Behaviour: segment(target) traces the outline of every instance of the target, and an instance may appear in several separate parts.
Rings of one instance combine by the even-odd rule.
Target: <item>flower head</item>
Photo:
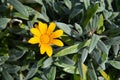
[[[38,22],[38,25],[35,25],[35,28],[31,28],[30,31],[33,35],[33,37],[28,40],[28,43],[35,44],[39,43],[40,51],[41,54],[44,54],[46,51],[46,53],[50,58],[52,55],[53,51],[51,45],[63,46],[64,45],[62,41],[58,39],[55,39],[59,37],[63,34],[63,31],[61,30],[57,30],[54,32],[53,32],[56,26],[56,24],[54,22],[50,23],[49,28],[46,23]]]

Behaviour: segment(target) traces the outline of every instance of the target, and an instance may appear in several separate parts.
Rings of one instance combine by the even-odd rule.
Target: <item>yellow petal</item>
[[[33,37],[29,39],[28,42],[29,43],[34,44],[39,43],[39,38],[37,37]]]
[[[41,34],[45,34],[47,31],[47,24],[40,22],[38,22],[39,27],[38,27],[41,33]]]
[[[43,54],[46,52],[46,48],[45,44],[41,44],[40,49],[40,53]]]
[[[30,32],[36,36],[40,37],[41,33],[40,32],[37,28],[32,28],[31,27]]]
[[[62,41],[57,39],[53,39],[52,42],[54,44],[58,46],[64,46],[63,42]]]
[[[50,24],[48,28],[47,33],[49,36],[54,30],[56,26],[57,25],[53,22],[51,23]]]
[[[53,53],[52,49],[53,48],[49,45],[44,46],[46,47],[46,52],[49,57],[53,56],[52,55],[52,51]]]
[[[62,30],[58,30],[54,32],[53,32],[51,36],[49,37],[53,38],[57,38],[61,36],[62,36],[63,32]]]

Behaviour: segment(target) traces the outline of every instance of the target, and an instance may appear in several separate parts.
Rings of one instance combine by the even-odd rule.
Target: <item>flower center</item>
[[[48,43],[50,39],[48,35],[41,35],[40,39],[41,43]]]

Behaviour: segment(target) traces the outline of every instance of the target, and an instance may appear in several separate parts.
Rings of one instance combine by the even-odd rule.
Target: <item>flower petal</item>
[[[62,36],[63,32],[63,30],[58,30],[54,32],[53,32],[51,36],[49,37],[53,38],[57,38],[61,36]]]
[[[46,52],[46,45],[45,44],[41,44],[40,49],[40,53],[43,54]]]
[[[63,42],[62,41],[57,39],[53,39],[52,42],[52,44],[54,44],[58,46],[62,46],[60,47],[64,46]]]
[[[40,37],[41,33],[40,32],[37,28],[32,28],[31,27],[30,32],[36,36]]]
[[[51,22],[48,28],[47,33],[49,35],[53,32],[56,26],[57,25],[53,22]]]
[[[39,38],[37,37],[33,37],[29,39],[28,42],[29,43],[34,44],[39,43]]]
[[[45,34],[47,31],[47,24],[46,23],[38,22],[39,27],[38,27],[41,33],[41,34]]]
[[[53,56],[52,55],[52,51],[53,53],[52,48],[50,45],[46,45],[46,52],[49,57]]]

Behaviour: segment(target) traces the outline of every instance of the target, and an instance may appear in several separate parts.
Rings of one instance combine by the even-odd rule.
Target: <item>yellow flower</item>
[[[46,23],[38,22],[38,25],[35,25],[35,28],[31,28],[30,31],[33,35],[33,37],[28,40],[28,43],[34,44],[39,43],[40,51],[41,54],[44,54],[46,51],[46,53],[50,58],[52,55],[53,51],[51,45],[63,46],[64,45],[62,41],[58,39],[55,39],[59,37],[63,34],[63,31],[61,30],[57,30],[54,32],[53,32],[56,26],[56,24],[54,22],[50,23],[49,27],[48,28]]]

